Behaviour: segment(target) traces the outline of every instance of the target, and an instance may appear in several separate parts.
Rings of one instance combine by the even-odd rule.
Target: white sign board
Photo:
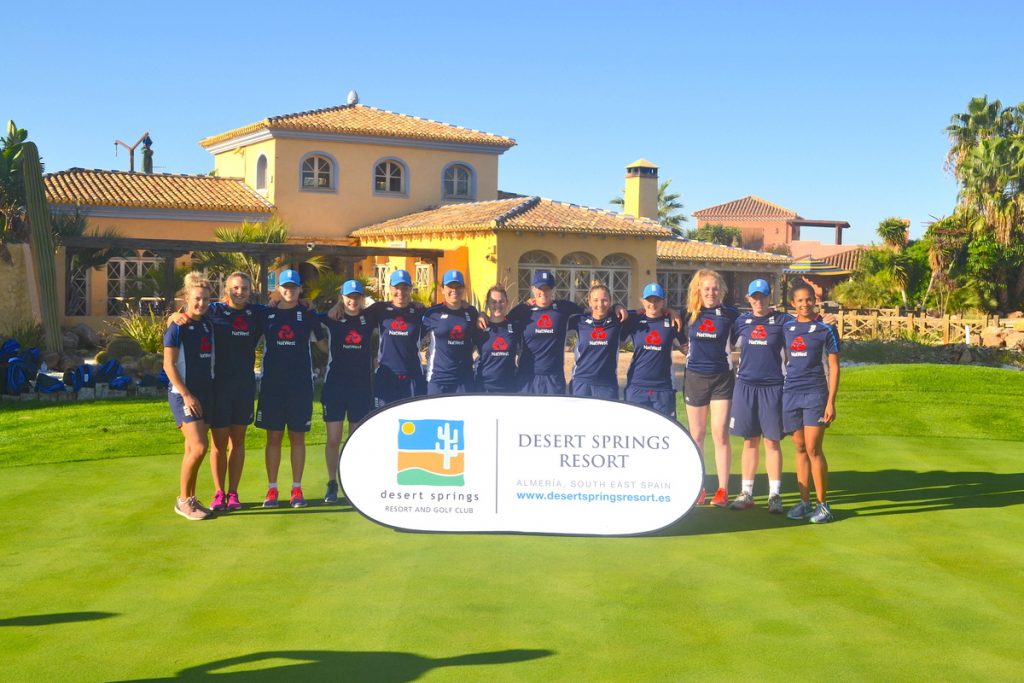
[[[462,532],[505,532],[604,535],[642,534],[667,527],[683,516],[695,503],[703,482],[703,464],[694,442],[679,423],[646,408],[613,401],[557,396],[481,395],[449,395],[398,402],[372,414],[350,435],[340,459],[340,479],[348,500],[362,513],[380,524],[407,530]]]

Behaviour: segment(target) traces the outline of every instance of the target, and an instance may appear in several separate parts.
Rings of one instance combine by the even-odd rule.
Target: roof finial
[[[359,103],[359,97],[357,91],[353,89],[349,91],[347,99],[347,104],[351,106],[351,105],[355,105]]]

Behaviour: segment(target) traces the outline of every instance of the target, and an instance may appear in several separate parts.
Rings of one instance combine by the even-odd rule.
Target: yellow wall
[[[496,264],[487,257],[494,252],[495,235],[489,232],[478,233],[453,234],[436,237],[420,236],[406,239],[401,243],[403,247],[411,249],[421,248],[442,249],[446,252],[439,260],[435,279],[439,279],[444,272],[451,269],[460,270],[466,279],[467,299],[479,308],[480,303],[484,301],[487,290],[496,282]],[[379,258],[377,262],[389,261],[394,269],[403,268],[415,275],[416,258]],[[395,241],[383,239],[362,239],[360,245],[370,247],[385,247],[398,245]],[[369,260],[357,265],[357,275],[373,277],[373,266]]]
[[[551,255],[554,264],[558,264],[562,257],[572,252],[581,251],[590,254],[599,264],[604,257],[613,254],[623,254],[629,257],[633,265],[629,302],[616,302],[631,306],[639,306],[643,285],[656,280],[656,240],[652,238],[574,235],[567,235],[526,233],[520,234],[501,232],[498,236],[497,248],[498,278],[507,284],[510,300],[521,300],[527,293],[517,291],[517,277],[519,260],[524,253],[535,250],[544,251]]]
[[[9,244],[7,247],[12,259],[11,265],[0,260],[0,342],[4,339],[11,328],[24,323],[36,322],[40,320],[38,309],[37,293],[38,289],[34,282],[28,282],[33,271],[30,251],[27,244]]]
[[[335,238],[347,236],[354,229],[442,204],[442,182],[443,169],[450,163],[464,162],[476,172],[476,202],[497,199],[498,171],[498,155],[384,145],[287,139],[275,139],[215,155],[217,174],[221,176],[244,177],[247,184],[254,188],[256,163],[260,153],[268,154],[268,200],[274,203],[293,236]],[[336,191],[300,191],[300,164],[305,154],[322,151],[337,161]],[[407,196],[383,196],[374,194],[373,183],[375,165],[384,157],[394,157],[404,162],[408,170]]]

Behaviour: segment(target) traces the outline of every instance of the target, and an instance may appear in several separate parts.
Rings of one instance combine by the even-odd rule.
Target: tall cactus
[[[62,352],[60,323],[58,304],[55,256],[49,209],[46,202],[38,150],[33,142],[24,142],[21,160],[26,199],[26,206],[30,227],[30,243],[39,291],[46,351]]]

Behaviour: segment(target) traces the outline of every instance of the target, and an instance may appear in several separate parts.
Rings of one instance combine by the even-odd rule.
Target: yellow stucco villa
[[[673,239],[671,232],[649,217],[657,215],[658,168],[643,158],[626,167],[623,213],[499,191],[499,158],[517,143],[511,138],[365,106],[353,94],[346,105],[273,117],[202,139],[199,144],[214,156],[214,174],[205,176],[134,173],[73,168],[44,176],[47,198],[55,212],[81,208],[94,228],[115,228],[123,237],[213,240],[215,229],[278,217],[287,225],[290,241],[307,244],[444,250],[436,270],[462,269],[473,300],[479,300],[496,281],[505,284],[513,300],[525,296],[533,270],[547,268],[556,272],[558,296],[580,300],[595,279],[609,285],[616,300],[636,305],[645,282],[662,281],[672,304],[679,306],[689,277],[697,268],[711,266],[726,272],[734,292],[758,276],[777,280],[789,259],[772,254]],[[103,270],[64,272],[67,323],[116,314],[118,301],[161,260],[142,251],[136,257],[112,259]],[[355,263],[352,274],[384,281],[391,270],[402,267],[412,272],[418,287],[433,287],[439,272],[414,257],[377,256]],[[305,269],[304,276],[315,277],[313,269]]]

